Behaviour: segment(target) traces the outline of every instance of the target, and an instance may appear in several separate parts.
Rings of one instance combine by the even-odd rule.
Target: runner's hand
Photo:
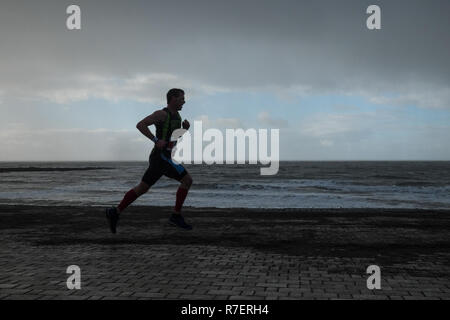
[[[158,140],[156,143],[156,147],[160,149],[164,148],[167,145],[167,141],[163,140]]]
[[[188,130],[190,126],[190,123],[185,119],[182,124],[183,129]]]

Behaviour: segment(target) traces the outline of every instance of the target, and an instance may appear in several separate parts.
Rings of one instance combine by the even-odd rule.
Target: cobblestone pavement
[[[169,208],[133,207],[122,215],[117,235],[111,235],[107,229],[102,209],[94,207],[29,207],[0,206],[0,299],[291,299],[450,299],[449,237],[450,217],[449,212],[423,212],[376,210],[292,210],[278,212],[268,210],[186,209],[185,216],[195,226],[193,231],[178,230],[166,224]],[[368,290],[366,283],[367,279],[366,268],[370,265],[378,265],[381,269],[381,290]],[[81,290],[69,290],[65,283],[70,275],[65,272],[69,265],[78,265],[81,270]]]

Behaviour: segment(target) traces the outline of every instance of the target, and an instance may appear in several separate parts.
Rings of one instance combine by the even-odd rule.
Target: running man
[[[171,150],[176,142],[170,142],[171,135],[174,130],[181,128],[188,130],[190,126],[189,122],[185,119],[182,123],[179,112],[185,102],[184,95],[184,90],[174,88],[167,91],[167,107],[161,110],[156,111],[139,122],[136,127],[144,135],[155,143],[154,147],[149,157],[149,166],[144,174],[140,183],[126,193],[123,199],[117,207],[106,209],[106,216],[111,232],[116,234],[116,227],[121,213],[133,202],[139,197],[147,192],[160,178],[163,175],[181,182],[177,191],[174,211],[169,219],[169,223],[173,225],[187,230],[191,230],[192,226],[186,223],[181,213],[181,209],[188,192],[192,184],[192,179],[190,175],[182,165],[174,163],[171,158]],[[152,135],[148,127],[152,125],[156,125],[156,135]]]

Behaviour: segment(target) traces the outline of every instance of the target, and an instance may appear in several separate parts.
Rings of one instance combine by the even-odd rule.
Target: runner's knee
[[[182,186],[187,189],[189,189],[191,186],[193,182],[192,177],[190,175],[186,175],[181,181]]]
[[[134,188],[134,190],[138,196],[142,196],[141,195],[146,193],[149,189],[150,188],[146,183],[142,182],[139,185]]]

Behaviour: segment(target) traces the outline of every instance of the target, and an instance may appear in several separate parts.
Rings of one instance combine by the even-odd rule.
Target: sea
[[[260,176],[261,164],[223,165],[185,165],[194,181],[185,203],[186,206],[197,207],[238,208],[387,208],[450,209],[450,161],[423,162],[413,161],[340,161],[333,162],[323,161],[281,161],[278,174],[271,176]],[[138,184],[147,167],[148,162],[0,162],[0,204],[59,206],[75,205],[106,206],[117,205],[128,190]],[[136,200],[135,205],[174,206],[178,182],[163,176],[147,193]]]

